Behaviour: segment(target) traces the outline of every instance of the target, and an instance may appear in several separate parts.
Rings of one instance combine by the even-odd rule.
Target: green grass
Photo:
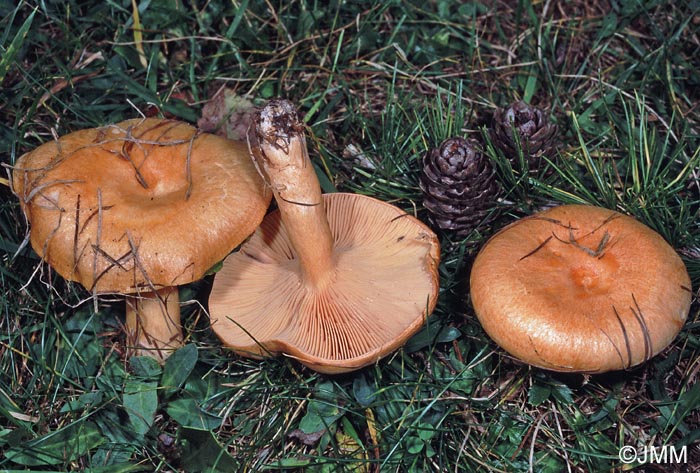
[[[196,123],[204,103],[224,85],[257,102],[282,95],[297,103],[309,127],[309,148],[326,188],[375,195],[425,219],[418,182],[422,154],[453,133],[481,139],[494,111],[519,98],[548,109],[559,128],[559,154],[540,175],[516,170],[490,147],[504,194],[493,206],[497,218],[462,242],[444,232],[439,304],[427,326],[399,351],[371,367],[343,376],[322,376],[284,358],[252,362],[225,352],[209,329],[205,308],[211,277],[182,289],[188,344],[162,367],[145,358],[124,359],[120,302],[100,299],[96,307],[81,288],[54,275],[25,243],[27,228],[15,196],[0,182],[0,469],[33,471],[479,471],[591,472],[625,470],[617,455],[623,445],[687,446],[688,465],[660,465],[667,471],[687,471],[700,466],[699,305],[694,300],[688,322],[672,345],[641,368],[603,375],[561,375],[525,366],[507,356],[484,334],[471,309],[467,285],[468,269],[479,247],[497,228],[555,202],[586,202],[627,212],[660,232],[683,255],[696,290],[700,283],[700,188],[697,180],[700,155],[700,4],[690,1],[486,2],[457,5],[447,1],[363,2],[183,2],[179,0],[140,1],[137,23],[129,0],[0,3],[0,156],[4,166],[55,135],[146,114],[165,114]],[[142,39],[133,30],[140,22]]]

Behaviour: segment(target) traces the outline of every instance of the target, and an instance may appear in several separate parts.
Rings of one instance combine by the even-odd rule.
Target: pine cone
[[[516,170],[520,168],[518,148],[518,140],[530,172],[538,172],[543,164],[543,157],[551,159],[555,156],[556,148],[555,137],[557,130],[557,126],[550,123],[547,117],[541,109],[529,105],[522,101],[517,101],[505,109],[498,109],[495,114],[490,132],[491,138],[494,146],[502,151]],[[517,138],[513,132],[517,133]]]
[[[492,205],[500,190],[494,176],[494,172],[488,157],[479,150],[479,143],[472,139],[467,140],[459,137],[445,139],[439,148],[429,149],[423,159],[423,168],[419,182],[423,195],[423,205],[429,212],[433,224],[441,229],[454,231],[456,236],[460,238],[465,237],[486,218]]]

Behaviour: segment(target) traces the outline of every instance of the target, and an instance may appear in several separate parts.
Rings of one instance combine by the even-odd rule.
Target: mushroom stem
[[[164,360],[176,349],[183,345],[183,338],[180,319],[179,292],[177,287],[167,287],[151,292],[144,292],[127,296],[126,305],[126,320],[127,342],[134,355],[141,355],[150,356],[157,359]]]
[[[292,102],[284,100],[271,100],[258,114],[255,121],[255,137],[257,142],[253,154],[258,165],[264,172],[268,179],[281,214],[281,218],[299,262],[304,283],[311,288],[320,289],[332,278],[335,268],[333,253],[334,242],[328,222],[319,182],[309,158],[304,136],[304,125],[300,122]]]

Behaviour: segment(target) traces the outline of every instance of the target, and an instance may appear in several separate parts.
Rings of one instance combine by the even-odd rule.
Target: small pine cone
[[[419,182],[423,195],[423,205],[430,213],[430,218],[435,226],[441,229],[454,231],[457,237],[464,238],[486,218],[500,190],[496,181],[493,169],[487,156],[480,151],[478,141],[457,137],[445,139],[439,148],[429,149],[423,159],[423,167]]]
[[[502,151],[506,157],[517,170],[519,166],[518,140],[522,149],[524,158],[531,172],[538,172],[543,165],[543,157],[552,159],[556,151],[556,140],[557,126],[550,123],[547,117],[541,109],[529,105],[522,101],[517,101],[505,109],[498,109],[495,114],[490,131],[490,135],[494,146]],[[517,140],[513,132],[517,133]]]

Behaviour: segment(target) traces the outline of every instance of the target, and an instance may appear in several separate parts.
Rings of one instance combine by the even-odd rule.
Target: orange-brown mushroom
[[[64,278],[78,282],[95,294],[108,293],[128,294],[126,325],[129,343],[138,353],[163,358],[183,342],[177,286],[197,280],[253,232],[263,218],[272,197],[250,160],[246,144],[199,132],[192,126],[174,120],[135,119],[99,128],[77,131],[40,146],[17,161],[13,175],[13,186],[31,228],[31,243],[36,252]]]
[[[242,355],[255,358],[283,353],[320,372],[329,373],[347,372],[371,364],[399,347],[419,329],[437,303],[439,244],[436,236],[428,227],[396,207],[369,197],[350,194],[322,194],[316,174],[307,154],[303,131],[292,103],[275,99],[259,112],[253,138],[256,161],[272,187],[279,209],[266,217],[261,226],[238,252],[229,256],[215,278],[209,301],[212,328],[225,345]]]
[[[581,205],[562,205],[524,218],[506,227],[491,238],[476,256],[471,275],[471,297],[476,315],[489,336],[512,355],[530,364],[555,371],[576,372],[602,372],[629,368],[647,361],[668,345],[680,331],[688,314],[691,301],[691,282],[682,260],[660,235],[631,217],[603,208]]]

